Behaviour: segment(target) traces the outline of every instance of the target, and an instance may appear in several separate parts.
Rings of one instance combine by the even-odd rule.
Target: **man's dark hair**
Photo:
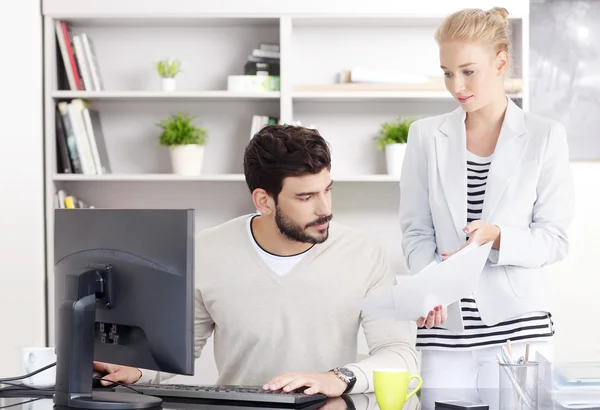
[[[251,192],[258,188],[262,188],[277,201],[278,196],[282,189],[284,179],[288,177],[294,177],[320,173],[324,169],[331,170],[331,158],[329,146],[317,130],[291,125],[267,125],[254,135],[245,150],[243,165],[246,182]]]

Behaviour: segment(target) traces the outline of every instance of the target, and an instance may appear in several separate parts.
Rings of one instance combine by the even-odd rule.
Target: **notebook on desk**
[[[596,385],[596,388],[600,389],[600,363],[574,363],[570,364],[558,364],[556,367],[557,375],[564,384],[589,385]]]

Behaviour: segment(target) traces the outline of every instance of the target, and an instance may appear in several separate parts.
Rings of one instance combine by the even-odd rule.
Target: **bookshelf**
[[[383,89],[375,87],[352,90],[334,86],[339,72],[358,66],[401,68],[410,72],[440,78],[437,48],[433,40],[433,31],[446,13],[413,13],[343,14],[332,11],[310,14],[281,11],[276,6],[267,13],[248,11],[244,4],[236,13],[189,11],[192,2],[177,2],[170,11],[140,13],[126,5],[112,9],[95,4],[86,9],[77,2],[62,0],[44,11],[45,125],[45,182],[49,341],[54,342],[52,269],[55,193],[61,189],[96,207],[183,207],[196,209],[196,228],[200,230],[254,210],[242,175],[242,155],[249,138],[253,115],[273,116],[284,122],[301,121],[302,125],[315,125],[332,146],[335,219],[366,231],[380,239],[389,250],[392,266],[400,274],[405,272],[397,220],[398,178],[385,174],[385,155],[377,151],[373,140],[381,123],[399,116],[423,117],[453,110],[457,105],[443,88],[411,89]],[[100,175],[66,174],[58,173],[55,122],[56,103],[84,99],[99,113],[108,156],[112,173]],[[208,132],[202,176],[187,177],[171,174],[167,150],[157,144],[158,130],[155,125],[161,118],[179,111],[191,112]],[[68,21],[73,34],[86,33],[93,43],[105,89],[97,91],[76,91],[57,87],[61,54],[57,48],[54,24],[56,20]],[[279,91],[257,92],[226,91],[227,75],[242,74],[248,53],[260,43],[276,43],[280,45],[281,86]],[[527,12],[512,12],[515,75],[523,81],[520,89],[510,96],[526,109],[528,102],[527,64],[528,58]],[[177,92],[163,92],[152,63],[168,56],[184,60],[184,72],[178,77]],[[201,360],[213,361],[210,341]]]
[[[240,92],[215,90],[203,91],[177,91],[168,93],[160,91],[145,91],[56,91],[51,94],[55,100],[68,100],[78,98],[90,100],[116,101],[147,100],[153,101],[166,100],[236,100],[276,100],[280,99],[280,93],[275,91],[263,92]]]

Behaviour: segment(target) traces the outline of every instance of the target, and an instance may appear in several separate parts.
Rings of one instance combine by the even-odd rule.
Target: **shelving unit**
[[[196,209],[196,226],[199,230],[254,211],[242,172],[242,154],[250,136],[252,114],[279,117],[284,122],[299,121],[306,126],[315,125],[330,144],[333,156],[334,198],[334,219],[366,231],[381,240],[390,250],[392,267],[402,274],[405,265],[400,249],[400,231],[397,224],[398,178],[385,174],[385,155],[375,149],[374,139],[382,122],[401,116],[422,117],[450,111],[458,105],[445,91],[299,91],[304,85],[333,85],[339,72],[358,66],[398,68],[433,76],[441,75],[433,32],[446,13],[347,15],[330,12],[314,15],[239,13],[189,13],[182,9],[163,13],[138,14],[125,7],[123,13],[108,9],[85,14],[75,3],[62,0],[66,6],[45,13],[45,149],[47,274],[49,286],[49,341],[54,341],[53,305],[54,197],[57,189],[64,189],[95,207],[183,207]],[[106,175],[57,174],[54,108],[58,102],[76,98],[86,99],[100,114],[112,173]],[[54,23],[56,19],[69,21],[74,33],[85,32],[93,41],[106,91],[73,91],[57,89],[57,53]],[[158,131],[155,125],[161,118],[183,110],[194,115],[209,134],[202,176],[184,177],[171,174],[168,152],[157,144]],[[246,57],[258,43],[280,43],[281,53],[281,90],[277,92],[251,93],[225,91],[227,75],[242,74]],[[527,109],[528,22],[526,13],[513,13],[513,37],[517,75],[523,79],[523,90],[512,96]],[[178,78],[178,90],[171,93],[162,92],[152,63],[168,56],[184,59],[184,71]]]
[[[177,91],[173,92],[153,91],[55,91],[51,93],[53,99],[60,100],[68,100],[76,98],[80,98],[90,100],[103,100],[107,101],[118,100],[124,101],[137,100],[184,100],[219,100],[223,99],[228,100],[276,100],[280,99],[280,92],[271,91],[269,92],[240,92],[213,90],[207,91]]]
[[[93,181],[116,182],[122,181],[131,182],[142,182],[146,181],[151,182],[169,181],[180,182],[199,182],[203,181],[210,182],[245,182],[244,174],[209,174],[197,176],[183,176],[165,173],[163,174],[117,174],[95,175],[69,174],[55,174],[52,179],[57,182],[64,181],[95,182]],[[335,182],[399,182],[399,178],[391,175],[382,174],[374,175],[350,176],[338,176],[334,174],[332,176]]]

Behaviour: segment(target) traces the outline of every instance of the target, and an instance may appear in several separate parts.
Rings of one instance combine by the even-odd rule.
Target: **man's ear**
[[[271,214],[275,212],[275,202],[271,196],[262,188],[256,188],[252,193],[252,199],[255,207],[257,211],[258,211],[263,215],[267,215]]]

